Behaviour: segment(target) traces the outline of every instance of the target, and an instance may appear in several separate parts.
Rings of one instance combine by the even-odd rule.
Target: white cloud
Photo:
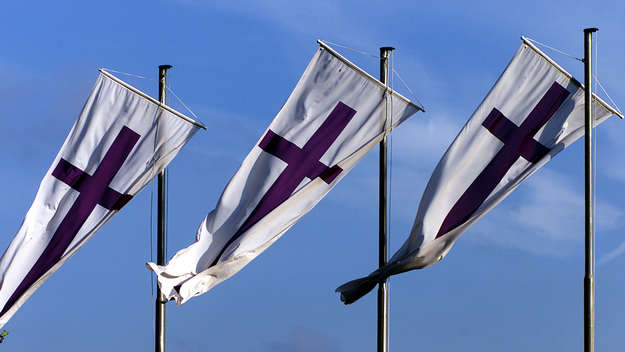
[[[597,265],[599,267],[604,265],[608,263],[625,253],[625,241],[624,241],[617,247],[608,253],[604,255],[598,260]]]
[[[353,11],[350,6],[331,0],[320,0],[312,2],[303,2],[283,0],[267,1],[205,1],[181,0],[180,3],[186,6],[206,7],[246,17],[252,17],[256,20],[260,20],[281,27],[288,33],[304,34],[308,35],[313,34],[327,36],[333,36],[342,40],[358,41],[359,38],[370,38],[376,36],[374,32],[370,31],[364,26],[360,25],[357,26],[352,22],[359,19],[352,15]]]
[[[305,328],[298,328],[291,332],[285,341],[266,343],[265,351],[278,352],[316,352],[320,351],[331,352],[339,352],[338,344],[329,337],[322,333]]]
[[[609,167],[601,168],[601,171],[614,180],[621,182],[625,182],[625,155],[621,151],[625,149],[625,139],[623,139],[622,124],[624,122],[617,118],[611,118],[603,124],[597,130],[597,137],[595,141],[598,145],[599,152],[596,156],[598,165],[609,165]],[[607,136],[605,139],[601,138]]]
[[[505,246],[517,248],[537,254],[560,257],[568,255],[574,247],[583,244],[584,224],[583,220],[584,212],[584,202],[583,189],[578,190],[573,187],[567,176],[556,171],[544,169],[536,175],[525,181],[515,192],[515,201],[510,204],[505,201],[496,208],[476,225],[476,236],[479,240],[497,243]],[[606,201],[598,204],[595,218],[598,233],[615,229],[622,225],[624,212]]]
[[[431,173],[433,168],[460,130],[462,126],[458,120],[452,121],[446,113],[439,113],[434,116],[430,114],[417,113],[409,120],[396,129],[393,133],[392,139],[393,147],[393,154],[398,162],[407,163],[417,163],[417,168],[427,170]]]

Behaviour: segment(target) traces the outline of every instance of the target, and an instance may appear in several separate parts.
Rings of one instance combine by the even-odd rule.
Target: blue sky
[[[192,242],[197,226],[215,204],[226,183],[287,98],[316,49],[319,38],[377,54],[379,46],[395,46],[394,66],[427,110],[412,117],[393,136],[391,247],[394,252],[407,236],[424,187],[437,161],[512,57],[522,34],[582,57],[584,27],[598,27],[598,76],[616,103],[624,106],[625,4],[619,1],[563,2],[442,1],[436,4],[410,1],[179,1],[6,3],[0,13],[0,118],[2,122],[0,189],[4,196],[0,209],[0,247],[5,248],[18,229],[41,180],[85,102],[100,66],[155,77],[158,64],[173,64],[168,83],[209,128],[197,134],[169,168],[169,256]],[[583,144],[581,140],[560,154],[463,235],[442,263],[391,279],[390,350],[481,351],[569,350],[582,350],[583,248]],[[375,351],[376,300],[373,293],[347,308],[333,291],[341,283],[370,272],[377,264],[377,151],[367,156],[319,205],[244,270],[206,294],[178,307],[169,303],[167,341],[170,351]],[[153,293],[151,277],[143,264],[150,260],[150,213],[153,189],[150,185],[42,286],[4,327],[11,333],[0,348],[13,351],[122,350],[151,350],[153,341]],[[597,129],[597,350],[617,350],[625,341],[625,254],[625,190],[625,122],[612,118]],[[378,62],[373,58],[340,49],[349,58],[377,77]],[[582,63],[548,51],[561,65],[582,80]],[[121,77],[155,96],[156,82]],[[397,79],[394,87],[408,95]],[[170,95],[171,106],[183,109]]]

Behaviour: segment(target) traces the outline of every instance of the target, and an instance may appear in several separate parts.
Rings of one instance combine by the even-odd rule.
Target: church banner
[[[159,172],[170,162],[197,130],[199,125],[187,117],[159,103],[107,73],[103,72],[99,77],[82,111],[41,183],[34,201],[26,215],[21,227],[0,260],[0,327],[4,325],[33,292],[89,239],[98,229],[125,205]]]
[[[356,163],[390,131],[420,109],[342,57],[322,43],[309,64],[299,82],[281,110],[254,146],[224,190],[217,204],[200,225],[194,243],[178,252],[165,267],[148,262],[148,267],[156,273],[161,290],[168,299],[175,298],[180,305],[194,296],[202,294],[240,270],[273,243],[310,210],[349,172]]]
[[[381,280],[391,275],[428,266],[439,262],[448,253],[456,239],[471,225],[501,201],[523,181],[584,133],[584,91],[580,83],[529,42],[525,42],[521,46],[504,72],[463,128],[437,165],[424,191],[410,235],[403,245],[392,257],[387,265],[373,272],[369,276],[346,283],[337,289],[344,303],[350,304],[369,292]],[[594,125],[598,125],[615,112],[612,108],[595,96],[593,102]]]

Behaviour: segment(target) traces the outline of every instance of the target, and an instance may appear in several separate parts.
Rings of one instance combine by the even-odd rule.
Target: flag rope
[[[390,156],[389,171],[388,209],[387,232],[387,242],[386,251],[387,263],[390,256],[391,233],[392,195],[393,173],[393,136],[391,133],[389,143],[389,152]],[[389,276],[386,281],[387,298],[386,303],[387,307],[386,308],[387,316],[390,316],[390,304],[391,280]],[[390,350],[390,319],[387,317],[386,347]],[[393,95],[390,93],[390,116],[391,128],[393,125]],[[391,51],[389,60],[391,67],[391,73],[394,72],[395,51]],[[394,78],[392,73],[390,78],[391,90],[394,91]]]
[[[165,215],[164,213],[165,221],[165,234],[164,238],[165,254],[165,260],[169,259],[168,248],[168,244],[169,222],[169,192],[170,174],[169,169],[166,167],[164,171],[166,176],[165,179],[165,196],[164,194],[165,202]]]
[[[594,170],[592,190],[593,196],[593,214],[596,214],[598,200],[597,199],[597,187],[598,183],[597,180],[598,172],[597,174],[598,166],[597,164],[598,160],[597,146],[598,144],[598,135],[594,131],[594,122],[591,127],[593,130],[593,144],[592,148],[594,149],[593,156],[593,162]],[[597,240],[598,237],[596,231],[596,217],[592,224],[593,228],[592,230],[594,247],[593,245],[593,277],[595,276],[596,266],[596,255],[598,245]],[[594,61],[595,65],[594,70],[594,76],[596,81],[599,82],[596,80],[598,69],[598,31],[595,34],[595,56]],[[593,91],[591,91],[591,95],[596,92],[596,88],[593,86]]]
[[[392,207],[392,195],[393,173],[393,136],[391,133],[389,136],[389,179],[388,192],[389,198],[388,205],[388,213],[390,218]],[[390,219],[387,223],[387,242],[386,253],[388,258],[390,254],[391,228],[391,223]],[[387,106],[390,106],[390,113],[387,109],[387,116],[390,116],[390,126],[393,127],[393,98],[391,93],[390,96],[390,103],[387,102]],[[394,66],[394,62],[395,54],[393,50],[390,54],[389,60],[391,67],[391,73]],[[392,74],[390,80],[391,86],[391,90],[394,90],[394,82]]]
[[[153,231],[154,223],[153,219],[154,191],[154,185],[157,181],[155,179],[156,175],[155,170],[155,164],[157,160],[153,159],[150,161],[151,165],[150,169],[151,171],[152,186],[151,189],[151,199],[150,230],[150,262],[153,262]],[[156,124],[155,135],[153,146],[153,155],[155,155],[156,151],[159,132],[159,116],[157,111],[155,117]],[[154,298],[154,290],[153,275],[151,275],[152,281],[152,298]]]
[[[604,93],[611,103],[619,113],[623,114],[621,109],[620,108],[611,97],[606,90],[599,80],[598,75],[598,32],[596,32],[595,35],[595,69],[594,80],[601,89],[603,93]]]
[[[583,63],[583,59],[577,57],[573,55],[563,51],[556,48],[540,42],[528,37],[526,37],[526,39],[534,43],[550,49],[568,57],[579,61]]]
[[[154,182],[151,182],[150,203],[150,207],[149,226],[150,230],[149,231],[149,238],[150,246],[149,244],[150,252],[149,257],[150,261],[148,262],[153,262],[153,224],[154,226],[153,217],[154,192]],[[154,299],[154,277],[151,272],[147,272],[150,274],[151,295]]]
[[[151,179],[152,179],[151,185],[150,208],[150,262],[154,262],[153,256],[154,254],[154,239],[153,232],[155,223],[154,222],[154,195],[155,183],[157,182],[156,178],[155,167],[156,159],[153,158],[150,162]],[[156,123],[155,136],[153,146],[153,156],[156,152],[159,130],[159,116],[158,111],[155,112],[154,120]],[[154,281],[154,277],[153,273],[148,271],[150,275],[151,291],[151,302],[155,302]],[[150,304],[151,308],[151,317],[154,322],[156,319],[156,311],[155,304]],[[152,326],[152,339],[155,340],[156,336],[156,327],[154,323]],[[157,81],[146,77],[138,76],[147,80]],[[158,280],[156,284],[158,285]]]
[[[621,114],[623,114],[622,110],[619,107],[610,96],[605,89],[601,83],[598,79],[598,78],[595,74],[595,81],[601,89],[606,96],[614,106],[617,111]]]
[[[372,53],[367,52],[349,47],[347,46],[332,42],[323,40],[326,43],[331,44],[335,46],[339,47],[356,52],[362,55],[369,56],[375,58],[379,60],[380,58],[379,56]]]
[[[166,84],[165,86],[166,88],[177,100],[195,119],[203,124],[203,121],[184,103],[175,93],[170,87],[170,86]],[[156,79],[151,78],[144,76],[125,72],[119,71],[113,69],[107,68],[102,68],[103,70],[115,73],[121,74],[140,79],[149,80],[149,81],[158,82]]]
[[[393,67],[392,70],[393,73],[398,77],[400,81],[403,85],[408,91],[410,93],[410,97],[416,101],[419,105],[421,107],[423,107],[423,105],[419,99],[418,99],[414,93],[400,75]],[[392,89],[394,90],[394,86]]]
[[[423,105],[400,75],[394,68],[394,66],[391,62],[391,72],[396,75],[400,80],[403,85],[409,92],[412,98],[418,103],[420,108],[423,108]],[[380,57],[374,54],[363,51],[356,49],[343,45],[336,43],[324,40],[324,42],[339,47],[359,53],[362,55],[369,56],[380,60]],[[391,87],[392,91],[395,91],[393,84]],[[394,61],[394,58],[390,59]],[[392,74],[391,79],[392,81]]]
[[[169,222],[169,189],[170,175],[169,168],[164,168],[165,178],[165,188],[164,192],[165,208],[165,212],[164,216],[165,226],[164,242],[165,252],[165,263],[167,262],[167,258],[169,258],[168,251],[168,244]],[[172,89],[171,90],[167,84],[165,84],[166,89],[170,92],[186,107],[182,101],[176,96]],[[170,99],[169,95],[165,95],[165,103],[171,103],[171,99]],[[171,79],[171,71],[169,75]],[[196,118],[197,116],[191,112]]]
[[[153,210],[154,200],[154,185],[155,181],[153,180],[151,183],[150,206],[150,225],[149,223],[150,231],[150,235],[149,240],[150,244],[149,249],[150,247],[150,262],[154,262],[153,257],[153,227],[154,223],[153,220],[153,216],[154,208]],[[148,273],[150,276],[151,300],[149,303],[154,302],[154,276],[152,272],[148,271]],[[155,320],[155,305],[150,303],[151,311],[151,318]],[[152,339],[155,340],[155,327],[152,323]]]

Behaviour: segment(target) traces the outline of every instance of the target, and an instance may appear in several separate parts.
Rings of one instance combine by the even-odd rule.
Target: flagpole
[[[387,138],[385,135],[380,143],[379,176],[379,267],[385,266],[387,259]],[[378,287],[377,306],[377,352],[388,352],[388,302],[387,279],[379,283]],[[386,86],[388,86],[388,60],[390,53],[395,48],[389,47],[380,47],[380,81]],[[385,108],[384,116],[386,119],[387,113]]]
[[[158,175],[158,208],[157,215],[158,219],[157,230],[157,265],[165,265],[165,211],[165,182],[166,178],[165,173],[165,168]],[[165,327],[166,305],[167,301],[165,300],[157,283],[157,293],[155,303],[155,352],[165,352]],[[171,65],[159,65],[159,99],[160,103],[165,104],[166,92],[166,71],[172,67]]]
[[[593,166],[592,162],[593,158],[592,153],[592,104],[592,33],[597,31],[597,28],[586,28],[584,31],[584,65],[585,87],[585,267],[584,290],[584,352],[594,352],[595,342],[595,316],[594,305],[595,295],[594,272],[594,245],[593,222]]]

